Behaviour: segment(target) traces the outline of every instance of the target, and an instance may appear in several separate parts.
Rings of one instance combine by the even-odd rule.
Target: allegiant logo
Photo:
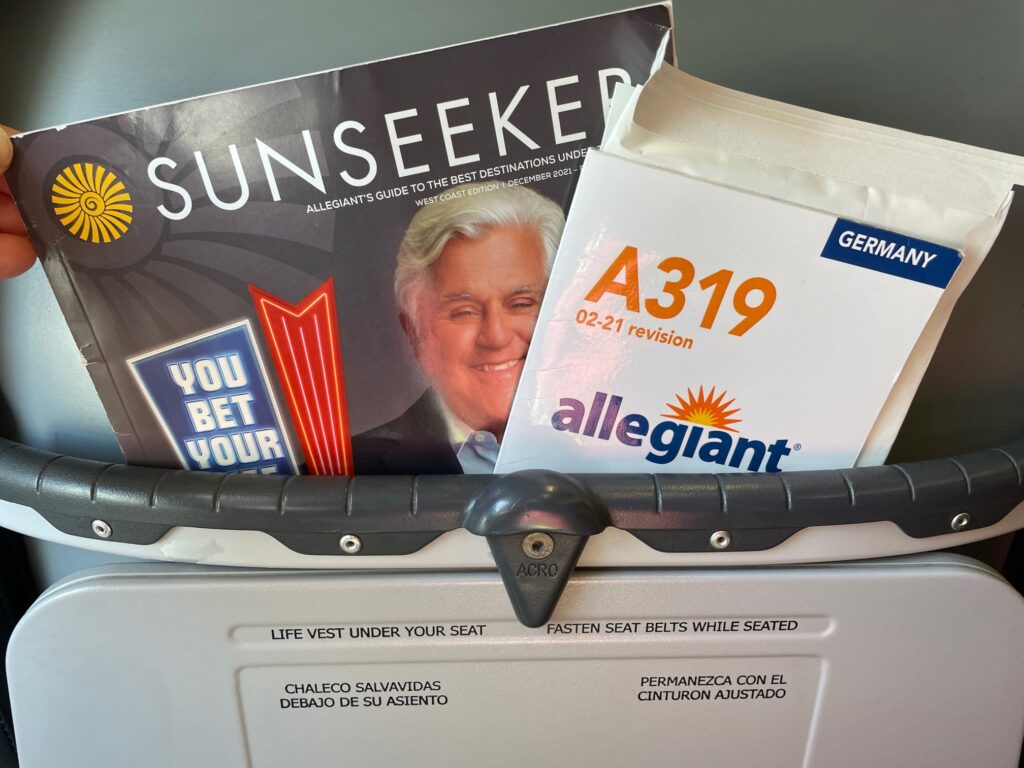
[[[669,412],[660,414],[668,419],[654,423],[644,415],[631,412],[621,416],[623,397],[596,391],[589,409],[582,401],[563,397],[559,402],[560,408],[552,415],[551,424],[556,429],[608,441],[614,436],[622,444],[633,447],[643,447],[646,441],[649,450],[644,458],[649,462],[664,465],[682,457],[754,472],[778,472],[781,459],[792,452],[788,439],[778,439],[770,443],[741,436],[734,427],[740,420],[732,417],[740,410],[732,407],[733,400],[725,401],[726,392],[716,395],[713,387],[707,394],[701,386],[697,395],[688,389],[686,399],[677,394],[676,402],[667,404]]]

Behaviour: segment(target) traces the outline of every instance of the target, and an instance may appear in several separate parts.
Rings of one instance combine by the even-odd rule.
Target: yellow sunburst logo
[[[85,162],[71,164],[60,172],[53,184],[51,201],[54,212],[68,232],[84,241],[95,243],[107,243],[117,240],[126,232],[132,220],[133,207],[131,197],[124,184],[113,172],[98,164]]]
[[[729,417],[739,412],[739,408],[729,409],[735,399],[724,401],[727,394],[724,390],[716,397],[714,386],[706,395],[701,385],[696,397],[691,389],[687,389],[687,399],[677,394],[676,399],[678,403],[667,403],[670,412],[661,415],[673,419],[733,432],[739,431],[729,426],[742,420]]]

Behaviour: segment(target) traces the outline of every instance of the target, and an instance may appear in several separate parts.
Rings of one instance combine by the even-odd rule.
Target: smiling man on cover
[[[437,201],[421,208],[410,223],[399,250],[395,279],[395,293],[401,325],[431,386],[406,412],[392,421],[355,437],[352,446],[358,474],[484,473],[492,472],[565,219],[560,206],[529,188],[492,183],[486,186],[462,185],[438,195]]]

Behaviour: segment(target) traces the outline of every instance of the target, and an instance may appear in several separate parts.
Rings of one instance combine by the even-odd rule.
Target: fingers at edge
[[[27,237],[27,231],[25,225],[12,200],[4,196],[0,196],[0,234],[11,234],[23,237]]]
[[[13,158],[13,146],[9,138],[5,128],[0,133],[0,174],[6,171],[10,165]]]
[[[18,129],[12,128],[0,123],[0,174],[3,174],[9,166],[13,157],[13,145],[8,137],[20,133]],[[1,177],[0,179],[0,191],[9,195],[10,193],[6,183]]]
[[[28,270],[35,263],[36,255],[34,247],[28,238],[9,234],[0,234],[0,280],[16,276]]]

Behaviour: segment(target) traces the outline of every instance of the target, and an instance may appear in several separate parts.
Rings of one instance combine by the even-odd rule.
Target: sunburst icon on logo
[[[723,402],[728,394],[723,390],[717,397],[713,386],[706,395],[702,385],[695,397],[691,389],[687,388],[687,398],[676,395],[677,404],[669,402],[667,406],[670,412],[661,415],[677,420],[733,432],[739,431],[729,425],[740,423],[740,419],[729,418],[739,412],[739,408],[729,409],[735,399]]]
[[[83,162],[67,166],[58,175],[53,183],[51,201],[54,212],[68,232],[84,241],[95,243],[109,243],[118,239],[126,232],[132,220],[133,207],[131,197],[124,184],[113,172],[98,164]]]

